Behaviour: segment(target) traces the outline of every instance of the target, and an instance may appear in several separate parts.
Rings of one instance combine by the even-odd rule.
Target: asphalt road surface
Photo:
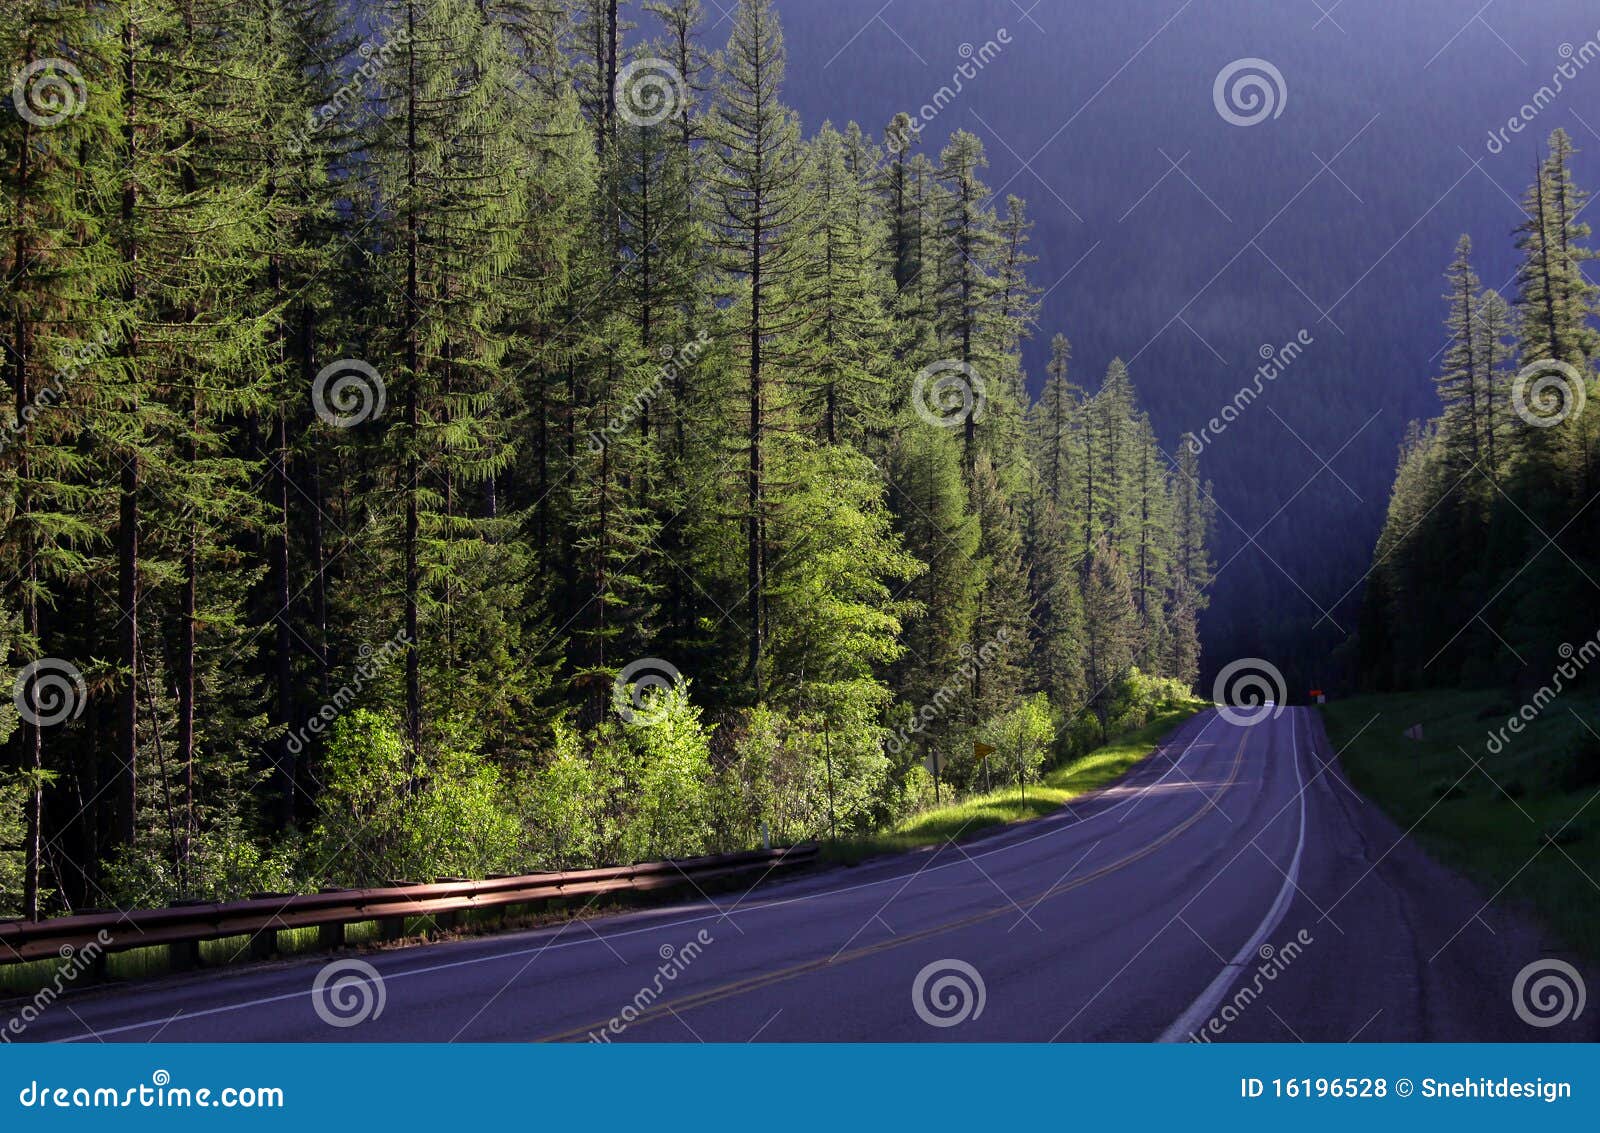
[[[1599,1009],[1547,1028],[1525,1022],[1512,997],[1519,972],[1534,961],[1577,960],[1544,940],[1528,921],[1433,862],[1343,779],[1314,712],[1264,709],[1248,725],[1211,710],[1186,723],[1123,781],[1054,815],[985,838],[645,912],[581,920],[555,928],[395,950],[258,965],[67,994],[25,1030],[23,1040],[131,1041],[1010,1041],[1241,1041],[1440,1041],[1597,1039]],[[1524,981],[1523,1000],[1557,994],[1536,976]]]

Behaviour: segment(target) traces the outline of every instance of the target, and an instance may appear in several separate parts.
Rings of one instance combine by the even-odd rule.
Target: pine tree
[[[804,287],[814,329],[802,346],[800,405],[809,418],[820,422],[817,434],[830,445],[847,439],[861,445],[868,434],[881,431],[886,422],[886,398],[878,365],[888,352],[886,338],[888,281],[881,272],[881,230],[871,207],[869,189],[850,165],[845,137],[825,123],[809,147],[805,193],[816,204],[816,223]]]
[[[1454,258],[1447,273],[1449,314],[1446,324],[1450,334],[1450,343],[1444,356],[1442,373],[1436,380],[1436,387],[1444,409],[1446,454],[1457,475],[1465,474],[1480,463],[1487,443],[1483,438],[1484,420],[1479,403],[1481,366],[1475,353],[1478,347],[1475,314],[1481,283],[1471,264],[1471,238],[1463,234],[1458,241]]]
[[[994,215],[986,203],[990,194],[979,178],[987,163],[980,140],[965,131],[957,131],[940,156],[939,176],[949,194],[939,224],[938,262],[941,272],[937,285],[937,320],[941,334],[963,366],[986,380],[994,378],[999,354],[997,342],[991,337],[999,292],[995,266],[1003,251]],[[977,418],[969,413],[963,423],[965,465],[970,475],[977,459]]]
[[[15,7],[0,23],[0,57],[16,62],[16,85],[25,101],[0,117],[0,275],[7,279],[0,342],[12,396],[0,430],[0,552],[8,592],[4,634],[21,667],[46,655],[47,619],[62,589],[89,569],[85,553],[98,539],[92,514],[106,505],[93,462],[86,461],[75,440],[99,397],[100,366],[114,327],[98,313],[97,297],[112,287],[114,266],[106,238],[105,215],[95,207],[113,188],[105,159],[116,118],[112,98],[90,98],[80,76],[104,69],[115,46],[93,9],[29,2]],[[20,722],[22,777],[16,785],[26,796],[20,910],[27,919],[39,916],[48,730],[29,718]]]
[[[781,414],[788,400],[788,380],[771,358],[774,336],[795,332],[803,316],[795,284],[806,260],[800,228],[808,210],[798,184],[801,156],[798,124],[794,112],[780,102],[785,63],[783,39],[770,0],[739,0],[725,57],[726,67],[710,127],[715,156],[709,173],[711,205],[727,272],[742,283],[736,320],[744,352],[744,438],[738,443],[745,467],[743,522],[746,531],[747,679],[756,700],[761,700],[769,552],[767,522],[772,504],[766,455],[773,416]]]

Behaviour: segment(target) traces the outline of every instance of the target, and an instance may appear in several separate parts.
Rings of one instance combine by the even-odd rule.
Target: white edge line
[[[1286,914],[1296,892],[1306,836],[1306,812],[1305,789],[1300,767],[1294,721],[1299,714],[1291,715],[1291,747],[1299,799],[1300,819],[1299,835],[1295,851],[1284,881],[1274,902],[1252,936],[1181,1016],[1170,1025],[1157,1039],[1158,1043],[1182,1042],[1210,1017],[1228,990],[1239,978],[1247,961],[1255,954],[1268,935],[1276,929]]]

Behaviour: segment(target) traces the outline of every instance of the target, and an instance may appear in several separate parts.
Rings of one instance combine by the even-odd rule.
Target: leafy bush
[[[445,748],[412,769],[401,733],[389,720],[369,710],[358,710],[339,718],[330,735],[323,764],[321,814],[310,843],[309,865],[315,876],[356,885],[370,885],[401,878],[427,880],[440,876],[476,876],[515,869],[519,864],[520,828],[498,770],[479,755]]]
[[[714,781],[708,731],[688,696],[687,683],[669,691],[654,692],[630,725],[608,721],[584,736],[562,723],[556,724],[554,750],[548,762],[517,787],[517,797],[523,823],[522,844],[533,868],[573,868],[702,854],[713,841]]]
[[[990,720],[983,730],[996,750],[990,758],[994,763],[992,770],[997,783],[1035,782],[1056,740],[1056,726],[1046,693],[1038,693],[1025,699],[1010,711]]]
[[[118,905],[126,907],[156,907],[184,898],[220,901],[238,900],[258,892],[298,892],[304,887],[297,865],[299,846],[291,840],[265,846],[234,829],[200,831],[191,841],[183,877],[174,864],[169,846],[157,852],[142,844],[120,848],[109,863],[104,888]]]
[[[0,916],[16,915],[21,912],[24,877],[24,846],[26,831],[25,808],[27,795],[25,786],[19,775],[0,779]]]

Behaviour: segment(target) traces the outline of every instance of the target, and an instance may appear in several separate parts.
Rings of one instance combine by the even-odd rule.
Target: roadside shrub
[[[24,858],[26,789],[19,776],[0,777],[0,917],[21,912],[24,877]]]
[[[585,735],[562,722],[554,727],[554,747],[550,759],[516,788],[526,868],[578,868],[702,854],[713,844],[714,782],[708,730],[701,721],[700,710],[688,700],[687,683],[674,689],[655,692],[630,725],[610,719]]]
[[[1025,699],[1010,711],[989,721],[983,730],[997,750],[989,758],[995,762],[992,779],[996,785],[1035,782],[1056,740],[1056,726],[1047,696],[1041,692]]]
[[[497,769],[476,754],[445,748],[411,769],[399,727],[373,711],[359,709],[340,718],[330,734],[323,763],[323,786],[319,819],[308,849],[312,876],[353,885],[371,885],[394,879],[430,880],[438,876],[476,876],[513,869],[517,864],[520,831]]]
[[[241,900],[256,892],[299,892],[308,884],[298,871],[299,844],[293,839],[281,837],[275,845],[265,846],[235,828],[200,830],[190,841],[182,871],[174,862],[171,846],[164,844],[159,852],[142,845],[120,847],[108,864],[103,888],[119,906],[160,907],[180,898],[217,901]]]

